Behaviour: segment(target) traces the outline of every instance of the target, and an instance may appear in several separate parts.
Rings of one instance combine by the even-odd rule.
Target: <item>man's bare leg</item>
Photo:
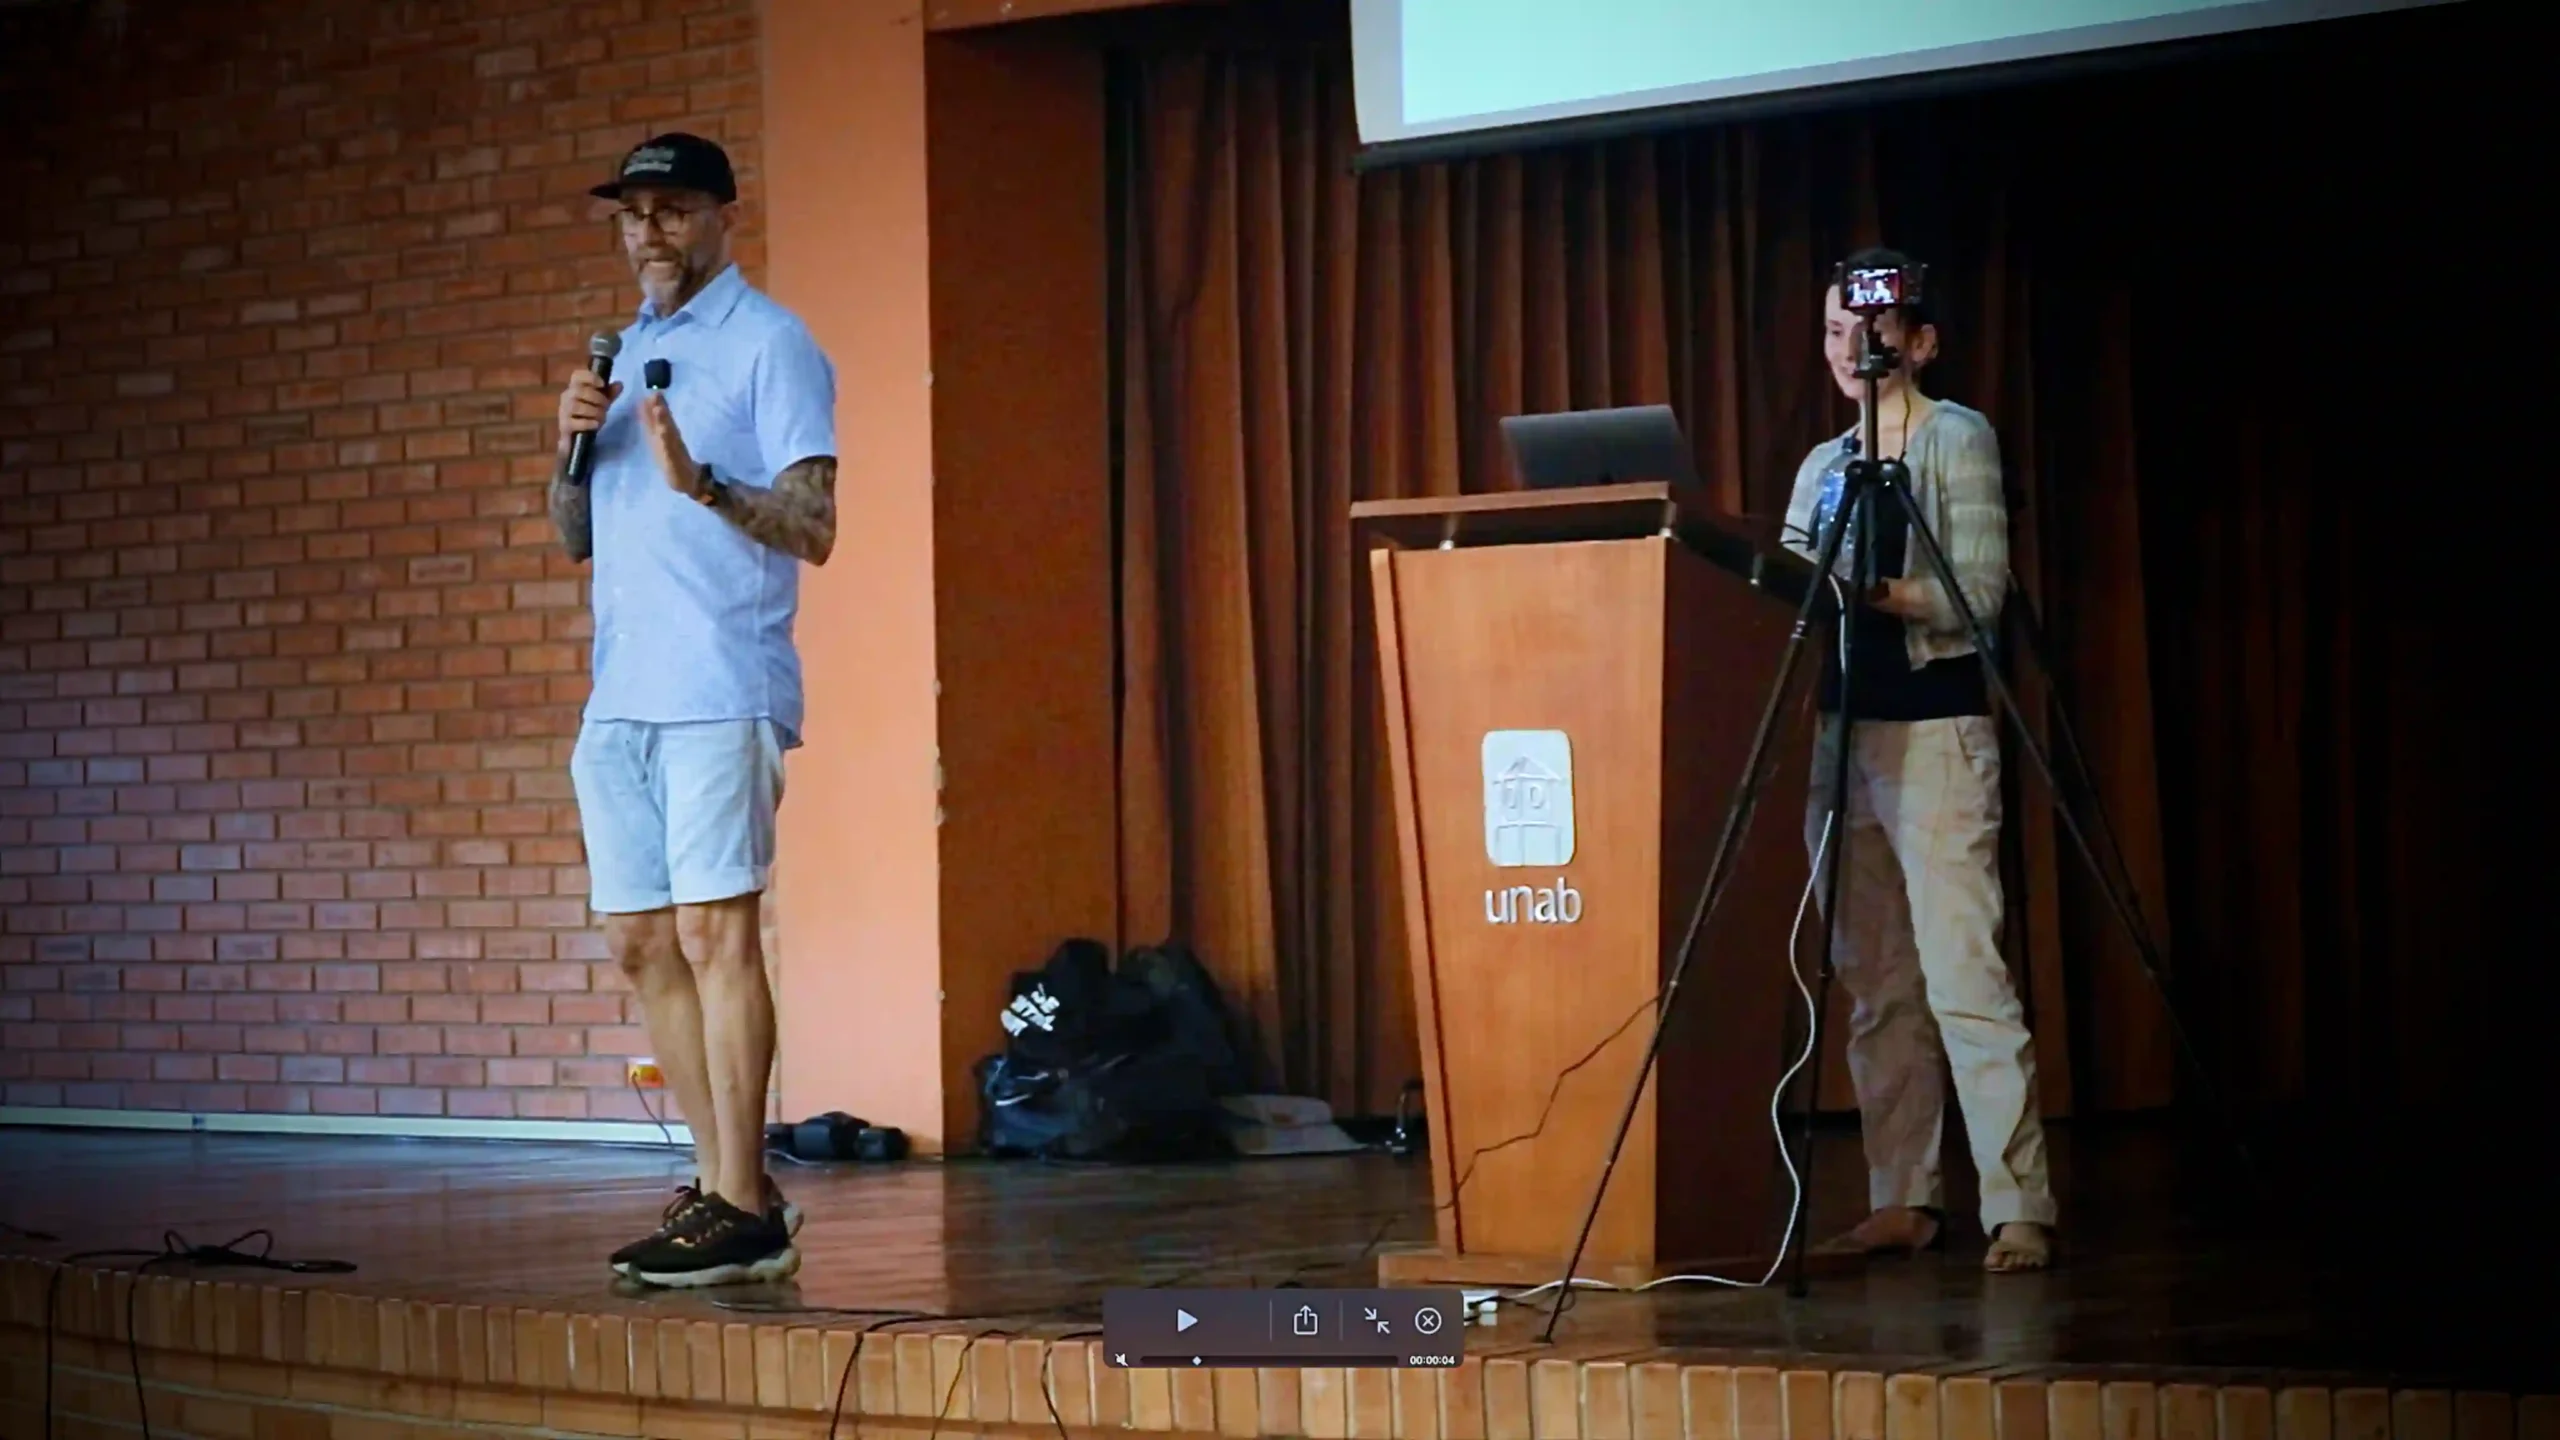
[[[775,1015],[761,952],[760,895],[750,894],[714,902],[678,906],[676,927],[700,997],[699,1028],[708,1075],[708,1104],[717,1121],[718,1153],[716,1168],[706,1169],[706,1187],[717,1176],[716,1194],[747,1214],[763,1214],[763,1118],[775,1046]]]
[[[693,1137],[701,1186],[712,1194],[726,1177],[720,1139],[723,1132],[706,1064],[703,1009],[694,971],[679,948],[677,914],[671,908],[636,914],[607,915],[604,928],[609,949],[638,996],[653,1052]]]

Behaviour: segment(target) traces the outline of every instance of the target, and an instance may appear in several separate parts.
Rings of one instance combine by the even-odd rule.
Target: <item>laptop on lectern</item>
[[[1651,481],[1694,487],[1699,484],[1688,443],[1671,408],[1664,404],[1632,407],[1507,416],[1498,423],[1521,483],[1534,490]]]

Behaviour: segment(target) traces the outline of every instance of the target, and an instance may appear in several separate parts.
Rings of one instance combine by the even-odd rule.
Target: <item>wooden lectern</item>
[[[1370,553],[1407,943],[1419,1015],[1435,1198],[1436,1248],[1383,1255],[1380,1283],[1536,1284],[1561,1276],[1654,1024],[1653,999],[1667,979],[1722,830],[1810,567],[1701,516],[1670,485],[1650,483],[1370,502],[1351,511]],[[1755,1279],[1777,1254],[1791,1194],[1771,1123],[1772,1091],[1802,1037],[1803,1013],[1788,970],[1788,934],[1810,867],[1803,839],[1813,653],[1807,648],[1776,729],[1770,768],[1723,903],[1702,936],[1578,1274],[1622,1285],[1705,1267]],[[1808,984],[1820,951],[1805,945]]]

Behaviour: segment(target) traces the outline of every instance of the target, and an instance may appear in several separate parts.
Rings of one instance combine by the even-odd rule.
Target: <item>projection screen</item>
[[[1561,127],[1567,122],[1663,120],[1672,109],[1696,116],[1849,87],[2427,5],[2452,0],[1350,0],[1357,126],[1363,147],[1483,149],[1525,137],[1522,127]],[[1416,144],[1471,136],[1474,145]]]

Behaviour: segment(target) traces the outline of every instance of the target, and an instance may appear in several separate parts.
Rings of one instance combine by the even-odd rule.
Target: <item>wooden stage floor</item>
[[[770,1290],[677,1294],[619,1289],[602,1256],[649,1225],[688,1164],[664,1152],[631,1148],[13,1130],[0,1138],[1,1254],[38,1262],[97,1247],[157,1248],[167,1230],[204,1245],[265,1228],[279,1257],[353,1261],[352,1275],[205,1274],[223,1283],[416,1302],[540,1316],[619,1318],[613,1334],[638,1334],[639,1324],[861,1330],[891,1311],[920,1313],[894,1333],[1063,1337],[1095,1332],[1104,1289],[1120,1286],[1374,1285],[1376,1249],[1419,1242],[1428,1235],[1428,1177],[1421,1164],[1372,1154],[1180,1167],[1064,1167],[984,1161],[777,1170],[808,1218],[797,1282]],[[1518,1307],[1468,1339],[1473,1357],[1539,1360],[1947,1376],[2137,1379],[2146,1385],[2379,1387],[2524,1396],[2559,1388],[2560,1340],[2546,1292],[2497,1295],[2494,1279],[2455,1286],[2406,1242],[2362,1255],[2309,1256],[2215,1221],[2183,1177],[2214,1168],[2155,1136],[2078,1137],[2056,1133],[2057,1178],[2071,1225],[2059,1268],[2040,1276],[1983,1276],[1978,1234],[1958,1236],[1948,1252],[1816,1281],[1810,1298],[1697,1286],[1579,1298],[1552,1348],[1537,1345],[1538,1316]],[[1830,1134],[1822,1142],[1820,1234],[1854,1210],[1860,1188],[1854,1135]],[[2560,1412],[2519,1400],[2499,1440],[2539,1431]],[[1217,1412],[1221,1433],[1292,1433],[1285,1423],[1236,1430]],[[21,1293],[5,1318],[33,1322]],[[17,1264],[13,1289],[46,1267]],[[307,1318],[340,1313],[314,1298]]]

